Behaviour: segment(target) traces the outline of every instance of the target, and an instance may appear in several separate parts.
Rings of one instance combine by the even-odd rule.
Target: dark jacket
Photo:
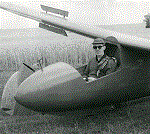
[[[87,64],[86,68],[84,72],[84,76],[91,77],[99,78],[100,77],[108,74],[114,72],[117,64],[117,62],[116,58],[112,57],[107,57],[109,56],[105,55],[98,61],[97,56],[90,59],[88,64]]]

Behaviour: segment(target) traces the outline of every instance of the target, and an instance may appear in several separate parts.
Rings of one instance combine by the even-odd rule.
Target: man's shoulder
[[[112,57],[106,56],[106,60],[107,58],[108,60],[113,62],[117,62],[117,59],[114,57]]]
[[[91,58],[90,57],[89,62],[96,60],[96,56]]]
[[[110,56],[107,57],[108,61],[108,65],[113,66],[111,65],[115,66],[117,63],[117,59],[114,57],[108,57]]]
[[[102,60],[107,60],[108,62],[115,63],[117,62],[117,59],[114,57],[110,57],[106,55]],[[91,58],[90,57],[89,62],[96,61],[96,56]]]

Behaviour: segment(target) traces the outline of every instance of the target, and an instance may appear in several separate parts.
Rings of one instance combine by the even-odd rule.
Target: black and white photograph
[[[150,38],[150,0],[53,0],[41,0],[37,1],[27,0],[2,0],[0,3],[0,134],[146,134],[150,133]]]

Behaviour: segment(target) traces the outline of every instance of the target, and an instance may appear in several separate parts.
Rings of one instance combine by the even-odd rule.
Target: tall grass
[[[89,59],[93,56],[94,56],[94,51],[93,53],[91,42],[92,44],[92,40],[88,38],[77,35],[70,33],[68,37],[62,37],[60,34],[58,37],[54,36],[37,36],[33,38],[27,38],[23,37],[19,38],[14,38],[3,40],[2,39],[1,44],[5,44],[10,47],[6,48],[3,48],[1,52],[1,57],[0,61],[1,67],[0,65],[0,70],[18,70],[22,62],[25,62],[29,64],[32,64],[42,57],[44,57],[45,62],[49,65],[58,62],[64,62],[69,64],[75,67],[77,67],[87,63]]]

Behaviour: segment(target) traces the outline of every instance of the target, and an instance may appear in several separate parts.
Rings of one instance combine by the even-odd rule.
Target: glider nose
[[[18,95],[18,91],[17,93],[14,97],[14,98],[18,103],[22,104],[22,103],[24,99],[22,95],[19,93]]]
[[[84,87],[85,89],[85,82],[79,72],[71,66],[65,63],[61,62],[58,63],[54,64],[53,64],[43,68],[43,71],[39,70],[34,73],[20,84],[14,97],[17,102],[27,108],[31,109],[35,111],[46,111],[48,112],[53,111],[57,111],[61,109],[65,109],[67,107],[72,107],[72,104],[78,104],[78,96],[80,96],[80,94],[78,94],[79,90],[80,87],[81,91],[85,92]],[[82,86],[83,90],[81,88]]]
[[[30,95],[27,94],[31,92],[23,92],[23,90],[19,90],[21,91],[17,91],[16,95],[14,97],[15,100],[20,104],[28,108],[32,105],[32,103]]]

